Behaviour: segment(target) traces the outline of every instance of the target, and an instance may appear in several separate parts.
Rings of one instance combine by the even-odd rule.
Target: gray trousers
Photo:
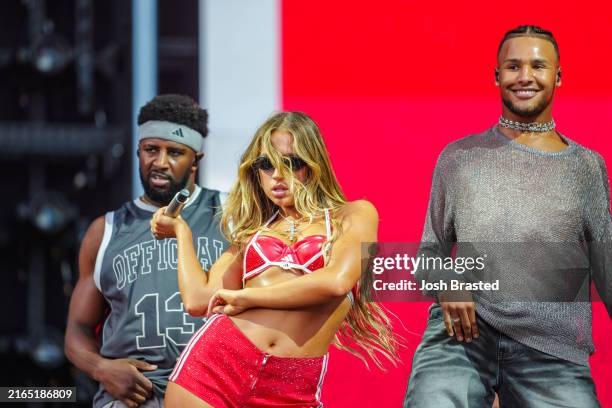
[[[152,397],[145,401],[146,402],[138,407],[140,408],[163,408],[164,404],[163,398],[161,398],[156,395],[152,396]],[[108,403],[102,408],[128,408],[123,402],[115,400]]]
[[[490,408],[497,391],[501,408],[514,408],[579,407],[584,408],[599,407],[589,367],[566,361],[528,347],[500,333],[478,317],[479,337],[470,343],[460,342],[448,335],[444,326],[441,307],[435,303],[430,309],[427,327],[421,342],[414,355],[411,373],[403,406],[405,408]]]

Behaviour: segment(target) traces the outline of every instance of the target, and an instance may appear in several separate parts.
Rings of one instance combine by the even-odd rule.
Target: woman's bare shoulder
[[[378,220],[378,213],[376,208],[371,202],[367,200],[362,199],[348,202],[338,210],[338,216],[343,219],[356,217],[358,218],[367,219]]]
[[[355,200],[357,201],[348,202],[338,210],[337,216],[345,233],[349,231],[358,235],[363,234],[370,236],[372,231],[376,231],[378,226],[378,213],[376,207],[370,202],[366,200]]]

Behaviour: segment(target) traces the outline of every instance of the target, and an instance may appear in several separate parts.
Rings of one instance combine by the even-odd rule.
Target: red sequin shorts
[[[322,383],[327,369],[328,355],[312,358],[291,358],[273,356],[260,350],[237,328],[230,318],[222,314],[211,316],[203,327],[194,335],[183,352],[170,378],[171,381],[181,386],[216,408],[245,407],[322,407],[320,400]]]

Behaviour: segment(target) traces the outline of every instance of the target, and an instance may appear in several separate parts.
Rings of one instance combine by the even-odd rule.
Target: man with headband
[[[177,280],[177,256],[176,239],[157,240],[149,233],[151,216],[159,207],[167,205],[178,191],[187,187],[191,195],[181,215],[192,226],[194,245],[203,268],[206,272],[228,245],[219,229],[217,213],[221,205],[219,192],[201,188],[195,182],[204,138],[207,134],[207,113],[190,98],[182,95],[159,95],[141,108],[138,119],[139,131],[138,157],[140,178],[145,191],[144,195],[97,219],[91,224],[83,240],[79,257],[80,276],[70,303],[65,348],[68,358],[80,369],[101,384],[93,402],[94,407],[158,407],[163,405],[163,399],[168,378],[180,353],[191,337],[203,325],[203,317],[190,317],[181,304]]]

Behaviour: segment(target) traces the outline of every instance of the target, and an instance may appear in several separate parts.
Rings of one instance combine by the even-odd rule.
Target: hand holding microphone
[[[163,214],[173,218],[175,218],[178,216],[189,199],[190,193],[188,189],[183,189],[177,193],[166,208]]]
[[[183,189],[175,195],[167,207],[159,209],[153,216],[151,220],[151,231],[154,237],[157,239],[171,238],[176,236],[176,232],[177,226],[181,223],[186,223],[178,217],[188,200],[190,195],[189,189]]]

